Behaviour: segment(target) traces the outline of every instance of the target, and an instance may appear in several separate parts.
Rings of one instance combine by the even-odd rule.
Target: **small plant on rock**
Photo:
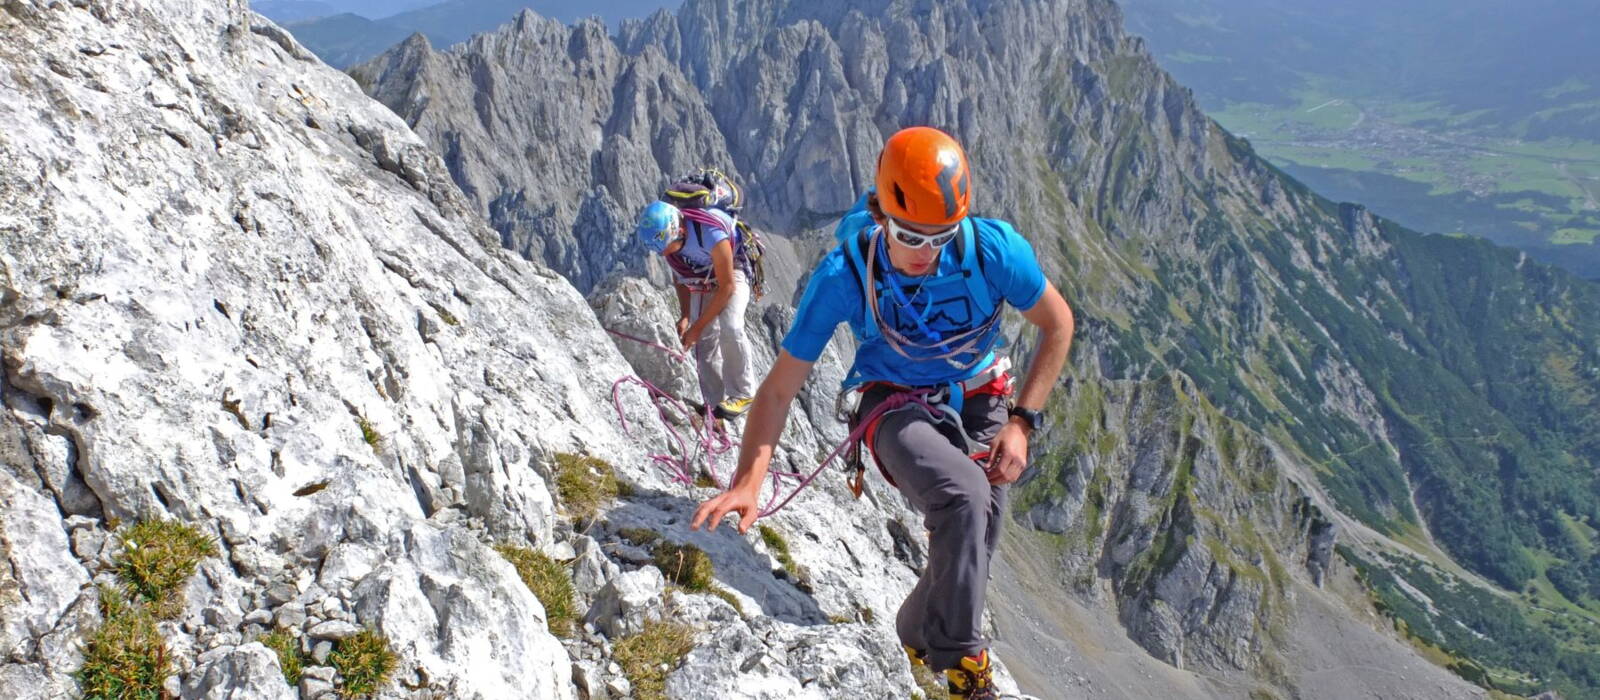
[[[386,638],[369,629],[337,643],[328,661],[339,673],[338,692],[343,698],[365,698],[374,694],[389,681],[397,663],[397,659]]]
[[[805,592],[811,592],[811,585],[808,572],[795,561],[790,551],[788,541],[775,529],[764,524],[757,527],[763,541],[779,562],[788,578],[797,588]]]
[[[777,530],[764,524],[758,525],[758,531],[762,540],[787,572],[793,577],[798,578],[798,566],[791,554],[788,543]]]
[[[383,451],[382,446],[382,437],[377,431],[369,420],[363,415],[357,415],[357,424],[362,436],[364,442],[366,442],[375,454],[381,455]]]
[[[687,653],[693,649],[693,630],[686,625],[674,622],[654,621],[647,623],[641,633],[623,638],[615,645],[613,658],[621,667],[632,685],[634,697],[638,700],[666,700],[665,681],[670,670],[677,667]]]
[[[302,652],[299,642],[287,629],[280,628],[261,637],[258,641],[275,652],[280,662],[280,666],[286,682],[291,686],[298,686],[302,677],[303,667],[308,657]]]
[[[215,554],[216,547],[212,539],[193,526],[170,520],[148,520],[122,530],[119,536],[122,547],[116,566],[118,577],[138,599],[152,606],[152,612],[162,619],[169,619],[177,614],[182,606],[180,594],[181,588],[204,558]]]
[[[913,665],[911,671],[915,682],[923,700],[939,700],[948,696],[947,685],[941,674],[932,670],[926,665]]]
[[[708,555],[701,549],[692,545],[662,542],[655,549],[653,557],[654,563],[663,573],[667,579],[692,592],[706,592],[712,589],[715,574],[714,567]]]
[[[603,506],[623,494],[623,488],[616,478],[614,470],[610,464],[597,458],[563,453],[555,455],[557,489],[561,500],[569,515],[576,520],[588,520],[593,518]]]
[[[637,545],[648,547],[652,546],[661,540],[661,535],[655,531],[645,528],[623,528],[617,531],[621,537]]]
[[[101,625],[91,636],[83,648],[83,664],[75,674],[86,700],[159,700],[164,697],[163,684],[173,670],[168,650],[157,629],[155,617],[148,606],[129,601],[118,589],[102,586],[100,594]]]
[[[560,637],[569,637],[572,633],[577,614],[574,588],[565,566],[551,557],[530,549],[507,544],[495,546],[496,551],[513,565],[522,581],[544,606],[550,631]]]
[[[735,609],[736,612],[741,618],[747,616],[744,608],[740,601],[734,594],[727,590],[720,588],[715,588],[707,592],[726,602]]]

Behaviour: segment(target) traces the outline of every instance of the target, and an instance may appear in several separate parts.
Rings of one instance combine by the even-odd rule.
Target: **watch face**
[[[1043,417],[1042,412],[1033,410],[1018,408],[1013,408],[1010,412],[1011,415],[1023,418],[1031,430],[1036,431],[1042,427]]]

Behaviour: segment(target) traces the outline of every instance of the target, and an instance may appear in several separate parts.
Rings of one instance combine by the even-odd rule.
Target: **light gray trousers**
[[[990,485],[984,472],[958,444],[948,423],[936,423],[921,406],[909,406],[881,417],[874,439],[875,456],[902,493],[924,517],[924,525],[930,534],[926,569],[898,612],[895,626],[903,644],[927,652],[929,665],[938,670],[957,667],[962,656],[973,655],[989,646],[980,629],[991,559],[998,543],[1008,486]],[[1009,418],[1006,396],[979,395],[967,398],[961,414],[968,436],[987,446]],[[888,393],[872,388],[863,397],[861,409],[863,416]]]
[[[707,406],[714,406],[725,398],[742,397],[753,397],[756,385],[751,344],[745,329],[745,314],[751,298],[751,287],[743,271],[736,270],[734,293],[728,304],[706,328],[693,349],[698,371],[702,399]],[[691,293],[689,301],[690,322],[697,321],[714,296],[714,291]]]

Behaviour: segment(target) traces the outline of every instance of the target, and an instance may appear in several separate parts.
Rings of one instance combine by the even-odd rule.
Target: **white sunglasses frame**
[[[886,217],[886,233],[900,245],[913,249],[918,249],[927,246],[937,249],[941,248],[953,241],[958,233],[961,225],[959,222],[944,230],[933,234],[925,234],[903,226],[892,217]],[[906,241],[907,236],[917,239],[917,243],[913,244]],[[935,243],[940,237],[944,240]]]

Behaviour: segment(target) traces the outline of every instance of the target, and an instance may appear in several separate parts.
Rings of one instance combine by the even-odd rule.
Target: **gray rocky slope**
[[[613,640],[657,616],[694,624],[696,648],[667,685],[672,697],[902,697],[912,681],[885,621],[912,581],[904,535],[916,526],[902,507],[860,508],[838,489],[815,489],[777,519],[801,562],[852,561],[787,578],[756,534],[690,535],[683,524],[695,500],[651,465],[642,446],[666,439],[646,423],[625,438],[612,415],[610,381],[632,372],[568,281],[503,249],[436,157],[391,113],[239,2],[61,3],[28,0],[0,3],[0,124],[0,350],[5,361],[0,436],[0,551],[8,565],[0,568],[0,697],[71,697],[85,640],[99,623],[98,584],[112,584],[116,523],[168,517],[200,526],[220,547],[186,586],[184,609],[161,627],[176,667],[166,690],[181,697],[325,697],[339,679],[322,662],[326,644],[365,626],[387,636],[400,658],[382,697],[608,697],[628,688],[609,660]],[[570,560],[591,627],[564,644],[545,629],[543,608],[490,543],[527,545]],[[576,533],[551,496],[557,453],[587,454],[611,462],[634,495],[595,526]],[[730,599],[662,590],[662,575],[616,538],[615,528],[642,525],[710,552]],[[297,688],[285,684],[277,660],[256,638],[272,628],[288,629],[317,660]],[[822,446],[822,439],[803,416],[787,437],[796,467]],[[622,392],[624,411],[648,416],[642,394]]]
[[[1407,475],[1440,486],[1429,449],[1415,442],[1417,414],[1446,424],[1481,422],[1486,397],[1420,401],[1389,386],[1388,354],[1428,356],[1402,373],[1452,385],[1476,379],[1428,346],[1457,342],[1433,326],[1450,302],[1426,298],[1411,272],[1432,272],[1451,251],[1417,251],[1416,237],[1354,208],[1329,204],[1273,171],[1198,112],[1189,93],[1160,72],[1109,2],[811,2],[703,0],[626,26],[613,38],[596,22],[566,27],[531,14],[446,52],[416,37],[350,72],[368,92],[388,105],[441,154],[459,184],[511,249],[548,264],[586,291],[601,309],[615,306],[615,279],[635,274],[661,279],[654,262],[629,238],[630,218],[670,174],[709,162],[722,165],[749,187],[756,223],[784,233],[774,304],[760,319],[775,329],[803,268],[828,237],[819,232],[867,182],[882,137],[905,123],[939,123],[961,136],[980,174],[979,209],[1011,218],[1035,234],[1044,264],[1081,312],[1076,389],[1054,407],[1060,422],[1017,506],[1025,524],[1052,537],[1050,573],[1018,567],[1112,614],[1144,654],[1230,682],[1219,692],[1447,697],[1475,692],[1437,671],[1365,675],[1330,689],[1327,670],[1393,647],[1382,635],[1309,653],[1329,617],[1294,610],[1367,610],[1365,602],[1321,594],[1315,586],[1330,572],[1350,576],[1329,550],[1339,528],[1359,547],[1408,549],[1385,535],[1429,517],[1460,517],[1460,494],[1437,488],[1410,493]],[[1491,258],[1517,285],[1545,289],[1544,270]],[[1451,455],[1465,469],[1496,473],[1492,454]],[[659,377],[660,359],[624,346],[637,369]],[[1511,433],[1534,435],[1539,421],[1512,415]],[[1470,338],[1486,353],[1514,356],[1521,350]],[[1338,462],[1353,452],[1379,456],[1361,464]],[[1575,293],[1557,274],[1552,297]],[[1585,354],[1592,335],[1561,351]],[[633,330],[666,337],[660,324]]]

